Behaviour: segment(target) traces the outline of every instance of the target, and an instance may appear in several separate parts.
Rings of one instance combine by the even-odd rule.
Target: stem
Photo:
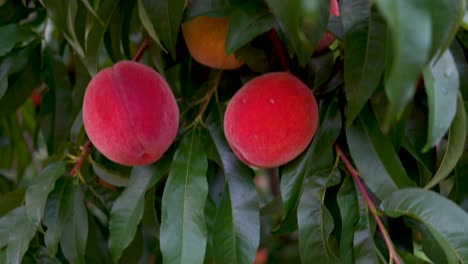
[[[271,191],[274,197],[278,197],[280,194],[280,183],[278,173],[278,167],[273,168],[267,169],[267,173],[269,177],[269,182]]]
[[[84,160],[91,152],[92,148],[93,147],[91,141],[90,143],[89,139],[83,147],[83,151],[82,153],[78,158],[74,166],[71,171],[70,170],[69,176],[74,176],[79,170]]]
[[[398,257],[390,237],[378,214],[377,210],[365,188],[363,183],[360,178],[358,172],[352,165],[338,144],[335,144],[334,146],[337,154],[341,159],[350,173],[359,190],[359,191],[368,207],[372,215],[375,220],[382,235],[389,252],[390,258],[390,262],[394,262],[396,264],[400,264],[400,261]]]
[[[147,36],[137,52],[133,59],[133,61],[137,61],[136,62],[140,60],[146,50],[149,46],[151,42],[151,38],[148,36]]]
[[[272,42],[274,50],[278,54],[281,64],[282,68],[284,71],[288,71],[289,69],[288,59],[287,58],[285,49],[277,33],[274,29],[271,29],[267,34],[269,35],[268,36]]]

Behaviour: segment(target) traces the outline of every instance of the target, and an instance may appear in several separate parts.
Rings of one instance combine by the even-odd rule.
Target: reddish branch
[[[84,146],[83,145],[83,150],[81,155],[78,158],[73,168],[68,175],[73,176],[77,173],[83,162],[86,158],[91,152],[92,148],[92,143],[88,140]]]
[[[148,47],[149,47],[151,40],[150,36],[146,37],[144,41],[137,52],[133,59],[133,61],[139,61]]]
[[[359,191],[377,224],[378,227],[382,235],[389,252],[390,257],[390,261],[396,264],[400,264],[400,262],[390,237],[383,224],[378,214],[377,210],[365,188],[363,183],[360,178],[358,172],[352,165],[342,150],[339,145],[335,144],[335,149],[337,154],[343,162],[350,173],[353,179],[359,190]]]

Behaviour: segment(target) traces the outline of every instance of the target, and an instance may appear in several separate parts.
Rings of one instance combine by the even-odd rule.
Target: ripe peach
[[[229,145],[240,160],[249,165],[261,168],[270,168],[282,165],[292,160],[305,150],[312,139],[318,126],[318,106],[314,96],[307,86],[294,76],[285,72],[274,72],[265,74],[255,78],[246,83],[233,97],[227,107],[224,119],[224,132]]]
[[[245,63],[236,59],[234,54],[227,55],[225,52],[225,44],[229,21],[229,17],[216,18],[201,16],[182,24],[183,35],[189,51],[193,58],[200,63],[206,66],[213,68],[228,70],[236,69],[242,66]]]
[[[113,67],[102,70],[91,80],[86,89],[83,105],[83,119],[85,130],[94,146],[105,156],[112,161],[128,166],[149,164],[159,159],[173,142],[177,133],[179,120],[179,110],[173,94],[165,80],[153,69],[145,65],[131,61],[117,62]]]

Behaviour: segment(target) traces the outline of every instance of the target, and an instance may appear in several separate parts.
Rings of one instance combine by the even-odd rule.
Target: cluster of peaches
[[[122,61],[99,72],[88,85],[83,102],[83,120],[85,129],[91,142],[103,155],[114,162],[129,166],[150,164],[160,159],[174,141],[178,131],[179,121],[179,110],[174,96],[168,84],[161,75],[146,65],[132,61]],[[257,77],[247,82],[237,91],[228,104],[224,117],[224,131],[226,139],[233,152],[245,164],[259,168],[273,168],[287,163],[302,153],[312,140],[318,125],[319,115],[317,102],[311,90],[300,80],[288,72],[271,72]],[[237,59],[234,54],[226,55],[224,49],[229,18],[198,17],[183,24],[182,29],[186,44],[193,59],[206,66],[217,69],[232,70],[243,66],[244,62]]]

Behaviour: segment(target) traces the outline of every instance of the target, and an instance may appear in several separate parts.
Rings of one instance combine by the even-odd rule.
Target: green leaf
[[[73,185],[72,181],[68,178],[60,178],[56,183],[54,189],[50,194],[47,202],[44,214],[43,221],[44,225],[48,228],[44,236],[44,241],[47,248],[50,256],[55,256],[58,250],[58,245],[64,229],[65,225],[65,219],[69,210],[70,205],[73,209],[73,206],[70,202],[73,198],[69,197],[73,195]]]
[[[352,178],[348,175],[344,180],[338,192],[337,197],[337,202],[340,210],[341,220],[341,227],[340,250],[340,254],[341,264],[350,263],[350,264],[354,263],[354,257],[353,250],[349,250],[354,247],[353,243],[355,226],[359,220],[358,199],[357,201],[356,190]]]
[[[66,142],[68,142],[70,129],[73,121],[72,106],[72,86],[65,66],[58,56],[50,50],[47,50],[44,55],[43,64],[44,62],[44,69],[42,73],[43,78],[50,90],[45,95],[41,104],[40,114],[42,121],[42,131],[47,142],[47,148],[50,155]]]
[[[176,49],[175,49],[177,38],[178,33],[182,19],[184,11],[185,0],[163,0],[157,1],[143,0],[143,6],[154,28],[158,33],[161,40],[164,45],[174,60],[176,57]]]
[[[85,53],[84,49],[79,42],[74,29],[77,8],[77,0],[73,0],[65,2],[60,0],[42,0],[41,4],[46,8],[48,17],[53,21],[56,27],[58,27],[68,42],[69,44],[80,57],[84,57]]]
[[[19,188],[15,190],[0,195],[0,217],[1,217],[6,214],[10,211],[17,207],[18,207],[24,202],[25,192],[25,188]]]
[[[439,236],[450,249],[449,253],[456,257],[459,262],[463,263],[468,261],[468,233],[468,214],[451,201],[440,195],[431,191],[417,188],[409,188],[397,191],[382,201],[380,206],[384,213],[392,217],[398,217],[404,215],[417,220],[426,225],[434,235]]]
[[[387,130],[393,123],[401,117],[405,108],[412,99],[414,95],[417,82],[420,74],[424,66],[428,60],[431,47],[431,13],[430,6],[426,0],[376,0],[376,4],[386,21],[391,33],[392,54],[391,58],[391,67],[386,69],[385,78],[385,90],[390,103],[387,110],[387,113],[383,127]]]
[[[12,74],[22,71],[27,64],[30,56],[31,56],[32,48],[25,48],[15,52],[13,52],[0,61],[0,100],[4,96],[7,91],[9,84],[8,77]]]
[[[65,174],[65,163],[61,161],[50,164],[44,168],[39,175],[35,178],[30,186],[26,189],[25,199],[26,213],[31,222],[35,225],[36,229],[38,227],[43,216],[46,203],[48,195],[53,189],[56,181],[59,177]]]
[[[275,232],[281,231],[281,227],[290,221],[296,221],[295,211],[297,208],[305,179],[309,175],[313,173],[330,167],[330,163],[333,163],[333,158],[329,158],[333,155],[333,145],[340,132],[342,122],[337,100],[333,100],[330,104],[321,104],[320,109],[321,116],[320,118],[321,122],[318,128],[311,144],[303,154],[290,163],[284,166],[281,170],[281,182],[280,180],[281,195],[283,200],[285,212],[280,225]]]
[[[344,69],[345,87],[347,102],[346,114],[347,112],[346,127],[350,126],[377,87],[384,71],[387,40],[387,27],[383,19],[377,10],[371,6],[371,0],[355,0],[351,1],[344,1],[343,3],[341,16],[345,30],[345,34],[344,48],[345,52],[344,59]]]
[[[436,55],[440,58],[449,47],[457,32],[459,26],[463,20],[464,13],[466,12],[466,0],[449,0],[447,1],[431,0],[430,3],[424,3],[432,9],[432,44],[430,56],[432,57]]]
[[[155,30],[143,3],[144,0],[138,0],[138,11],[139,17],[143,26],[148,33],[151,38],[153,39],[163,51],[167,52],[167,51],[161,43]]]
[[[155,187],[149,189],[145,196],[144,213],[143,212],[142,223],[144,228],[153,236],[159,239],[160,229],[160,224],[158,218],[157,212],[155,206],[156,198],[156,194]]]
[[[276,20],[274,16],[260,3],[256,1],[251,1],[238,4],[230,13],[230,20],[225,43],[225,54],[232,54],[240,48],[248,43],[256,37],[266,32],[275,26]]]
[[[379,259],[376,250],[374,242],[374,235],[376,228],[376,224],[374,220],[370,215],[366,204],[363,198],[359,195],[357,195],[357,199],[359,212],[359,219],[355,225],[353,241],[354,246],[353,251],[354,259],[355,263],[379,263]]]
[[[109,249],[115,263],[117,262],[121,256],[123,251],[130,243],[133,239],[139,223],[142,217],[144,209],[144,199],[146,191],[156,184],[167,170],[156,170],[155,174],[150,167],[145,167],[139,166],[133,168],[129,180],[128,185],[122,193],[117,199],[111,209],[109,227],[110,232],[109,245]]]
[[[260,240],[260,222],[258,198],[253,181],[251,171],[246,165],[242,164],[232,152],[227,143],[224,136],[220,119],[212,113],[207,120],[207,125],[209,133],[215,144],[222,162],[222,167],[227,180],[227,185],[217,212],[213,233],[214,259],[216,263],[253,263]]]
[[[19,264],[27,250],[30,242],[36,232],[37,227],[36,223],[31,222],[27,214],[27,210],[25,206],[21,206],[11,211],[0,219],[0,248],[7,246],[5,250],[6,261],[3,263],[10,264]],[[22,232],[18,232],[19,229]]]
[[[192,0],[188,1],[188,5],[185,9],[184,18],[183,20],[186,21],[190,20],[198,16],[203,16],[218,17],[225,16],[229,15],[231,2],[224,0]]]
[[[436,185],[447,177],[453,170],[456,166],[459,160],[463,155],[467,132],[465,111],[462,98],[460,94],[459,94],[457,102],[457,109],[456,113],[449,130],[447,147],[442,161],[440,166],[436,173],[429,183],[424,188],[431,188]]]
[[[457,67],[450,51],[446,51],[439,60],[428,65],[423,72],[426,93],[428,97],[429,115],[428,124],[429,122],[427,142],[423,149],[424,153],[437,144],[447,131],[455,115],[457,108],[457,96],[459,88],[459,79]]]
[[[317,1],[295,0],[286,1],[278,0],[267,0],[266,2],[269,6],[271,11],[276,17],[282,30],[284,31],[289,43],[286,45],[292,47],[293,53],[297,54],[300,65],[304,65],[310,58],[327,26],[329,15],[329,1]]]
[[[374,118],[368,107],[360,113],[359,122],[354,126],[347,129],[346,137],[351,155],[360,175],[369,187],[378,198],[382,199],[398,189],[400,187],[415,186],[409,179],[391,143],[387,140],[378,127]]]
[[[91,164],[94,172],[99,178],[110,184],[114,186],[120,187],[124,187],[128,186],[128,183],[129,179],[120,174],[116,171],[112,171],[108,169],[96,162],[92,160],[91,159]]]
[[[192,131],[184,137],[175,154],[171,169],[164,191],[162,198],[162,207],[161,228],[160,235],[161,247],[164,263],[203,263],[207,240],[207,231],[205,223],[204,212],[205,205],[208,193],[208,185],[206,177],[208,162],[203,149],[203,144],[202,135],[197,131]]]
[[[19,44],[26,41],[31,41],[35,36],[31,30],[21,27],[17,24],[8,24],[0,27],[0,57],[1,57],[8,53]]]
[[[304,183],[302,194],[298,206],[297,212],[299,232],[299,240],[300,254],[302,263],[312,263],[318,260],[323,263],[337,263],[339,260],[331,248],[329,244],[330,235],[334,227],[333,217],[324,204],[326,188],[340,183],[340,175],[338,170],[333,167],[333,153],[330,153],[330,164],[331,168],[319,171],[315,171],[308,177]]]
[[[88,233],[88,217],[83,194],[80,186],[76,184],[71,184],[71,188],[67,190],[70,193],[67,193],[63,200],[63,218],[64,227],[68,228],[62,232],[60,240],[60,245],[63,253],[69,263],[85,263],[85,252]]]
[[[93,18],[87,32],[86,43],[85,47],[86,47],[84,56],[82,56],[83,61],[92,77],[97,73],[98,67],[99,52],[103,39],[106,30],[111,20],[113,14],[117,9],[120,2],[119,0],[102,0],[97,10],[97,14],[102,19],[100,20]]]

